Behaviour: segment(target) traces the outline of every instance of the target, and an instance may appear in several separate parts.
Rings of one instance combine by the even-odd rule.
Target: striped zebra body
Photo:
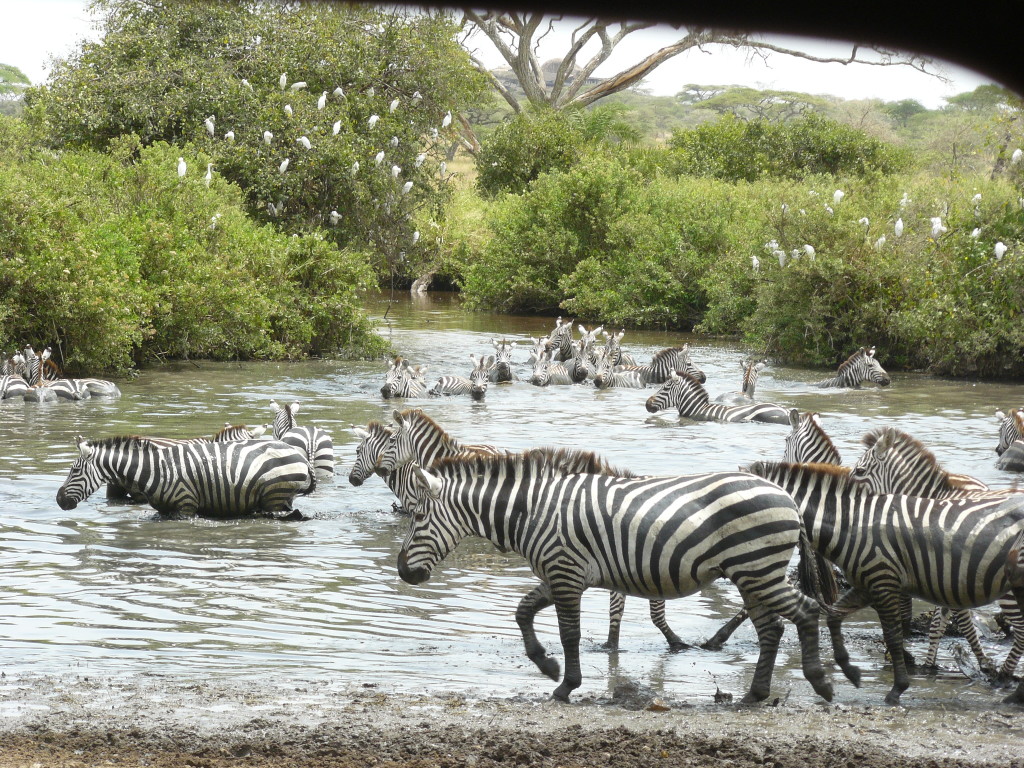
[[[427,370],[426,366],[412,366],[405,358],[397,357],[389,365],[389,369],[385,375],[385,382],[380,391],[384,399],[417,397],[424,396],[426,389],[426,384],[424,378]]]
[[[585,346],[582,341],[572,342],[572,353],[571,357],[564,365],[573,384],[578,384],[583,383],[593,376],[594,372],[594,368],[589,362]]]
[[[624,335],[624,330],[620,330],[619,332],[610,334],[605,330],[603,334],[606,340],[605,348],[605,353],[612,366],[619,365],[637,365],[635,358],[630,354],[623,352],[621,348],[621,339]]]
[[[1024,472],[1024,440],[1014,440],[1010,445],[997,460],[996,467],[1002,471],[1019,472]]]
[[[488,376],[491,383],[501,383],[514,381],[518,379],[512,367],[512,353],[517,346],[517,342],[510,342],[505,339],[497,340],[492,338],[491,342],[495,350],[493,362],[488,371]]]
[[[333,475],[335,466],[333,443],[331,436],[320,427],[299,425],[294,417],[299,410],[299,403],[295,402],[282,407],[272,400],[271,407],[275,414],[272,424],[272,433],[275,440],[282,441],[303,451],[313,469],[322,475]]]
[[[45,380],[41,383],[31,387],[24,393],[24,400],[35,402],[52,402],[60,400],[75,401],[91,398],[91,393],[87,386],[81,384],[79,379],[58,379],[56,380]]]
[[[753,403],[757,379],[761,370],[765,367],[767,361],[741,360],[740,367],[742,372],[741,387],[739,391],[717,395],[714,402],[729,405],[741,405]]]
[[[232,425],[227,421],[223,428],[214,435],[211,439],[212,442],[225,442],[241,440],[254,440],[260,438],[266,431],[268,425],[259,425],[254,427],[250,427],[245,425]]]
[[[599,389],[604,389],[616,387],[621,388],[643,388],[647,385],[646,377],[640,370],[623,367],[612,364],[606,348],[602,348],[599,352],[594,375],[594,384]]]
[[[88,497],[104,482],[117,484],[132,494],[143,498],[161,514],[231,516],[291,511],[295,495],[313,490],[315,482],[305,455],[294,447],[278,441],[192,442],[161,446],[152,440],[134,437],[115,437],[92,442],[79,439],[80,457],[73,463],[66,480],[57,493],[57,502],[62,509],[69,510]]]
[[[852,476],[874,494],[895,493],[939,499],[998,499],[1024,492],[1017,489],[990,490],[984,483],[970,476],[948,472],[941,467],[934,455],[917,440],[908,434],[891,427],[871,430],[861,438],[866,450],[851,472]],[[951,616],[947,609],[935,609],[929,631],[929,650],[924,664],[931,668],[935,667],[940,639],[944,636],[948,622],[952,618],[969,644],[984,672],[1002,679],[1011,679],[1024,649],[1024,622],[1012,594],[1006,594],[998,602],[1013,630],[1015,643],[999,671],[983,649],[969,611],[954,611]]]
[[[802,649],[804,674],[819,694],[830,701],[833,689],[824,674],[818,652],[817,605],[788,584],[786,570],[801,533],[799,513],[792,500],[776,486],[743,473],[719,473],[681,477],[626,477],[603,474],[563,474],[551,449],[538,449],[506,457],[462,457],[437,462],[430,471],[416,468],[417,492],[412,523],[398,556],[399,576],[411,585],[427,581],[434,567],[464,538],[473,534],[490,540],[501,549],[521,553],[547,588],[556,608],[566,670],[553,696],[564,701],[582,682],[579,656],[581,595],[588,588],[597,587],[655,600],[690,595],[722,576],[736,584],[755,622],[761,651],[750,690],[743,700],[757,702],[769,696],[773,668],[783,627],[779,615],[796,622]],[[551,671],[542,646],[530,656],[544,672]]]
[[[442,459],[471,455],[495,456],[506,453],[490,445],[466,445],[459,442],[422,411],[417,409],[392,414],[397,426],[392,432],[393,436],[380,456],[376,467],[387,475],[390,486],[407,510],[415,503],[415,482],[412,475],[415,466],[429,468]],[[523,634],[528,653],[539,645],[533,627],[533,619],[536,612],[551,603],[543,586],[526,595],[517,610],[517,621]],[[596,465],[601,472],[612,473],[616,472],[603,462],[593,464],[588,453],[583,459],[578,453],[559,454],[557,469],[564,473],[588,472]],[[614,591],[610,594],[609,617],[609,635],[604,647],[614,649],[618,647],[621,622],[625,605],[625,596]],[[651,600],[650,611],[652,621],[665,637],[671,649],[680,650],[687,647],[668,625],[663,600]]]
[[[468,394],[475,400],[484,400],[490,380],[488,371],[494,360],[493,356],[478,358],[474,355],[470,355],[474,365],[469,377],[453,375],[447,375],[440,377],[437,381],[426,393],[431,396],[460,395]]]
[[[816,383],[812,385],[821,388],[849,388],[860,389],[863,382],[869,381],[883,387],[888,386],[892,381],[875,357],[875,347],[868,348],[862,347],[839,366],[836,376]]]
[[[531,367],[535,366],[540,357],[547,351],[547,347],[548,341],[547,337],[537,338],[530,336],[531,344],[529,355],[528,363]]]
[[[968,609],[991,603],[1012,589],[1019,606],[1024,598],[1024,577],[1018,557],[1024,532],[1024,495],[978,500],[942,500],[900,495],[875,495],[852,479],[848,468],[819,465],[755,462],[748,471],[783,487],[802,509],[804,528],[813,548],[841,569],[853,587],[833,604],[828,622],[837,662],[850,680],[859,681],[859,670],[851,664],[841,633],[842,617],[869,605],[877,611],[894,671],[894,685],[885,701],[894,706],[909,685],[903,642],[901,603],[904,593],[951,609]],[[1007,699],[1024,704],[1024,683]]]
[[[96,378],[83,378],[79,379],[74,379],[78,386],[87,388],[91,396],[108,397],[121,397],[121,392],[115,383],[110,381]]]
[[[29,389],[27,382],[20,376],[15,374],[6,374],[0,377],[0,399],[4,399],[20,397],[27,393]]]
[[[784,424],[789,423],[790,414],[784,407],[769,403],[757,403],[749,405],[731,406],[711,403],[707,392],[697,380],[685,373],[680,374],[673,371],[666,382],[646,402],[646,409],[652,413],[671,408],[677,408],[679,415],[697,421],[713,421],[733,423],[742,422],[762,422]]]
[[[536,386],[563,385],[572,385],[574,382],[566,366],[553,360],[552,352],[542,352],[535,364],[529,382]]]
[[[572,355],[572,332],[573,320],[564,321],[559,316],[556,321],[556,328],[547,336],[545,349],[552,353],[552,359],[556,362],[565,362],[571,359]]]
[[[672,373],[684,373],[692,377],[697,381],[702,383],[706,381],[706,374],[693,363],[689,355],[688,344],[682,346],[663,349],[656,353],[649,364],[632,366],[626,365],[620,366],[620,370],[634,370],[640,372],[644,379],[646,384],[661,384],[668,380]]]
[[[1014,442],[1024,439],[1024,409],[1014,408],[1005,414],[1000,411],[996,411],[996,417],[1000,420],[999,429],[999,439],[996,449],[997,455],[1002,456]]]

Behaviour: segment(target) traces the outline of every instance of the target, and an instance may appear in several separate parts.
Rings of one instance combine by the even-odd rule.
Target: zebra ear
[[[281,410],[280,405],[276,402],[277,401],[272,399],[270,402],[270,405],[272,409],[275,413]]]
[[[792,427],[794,428],[798,427],[800,420],[800,412],[796,409],[790,409],[789,414],[789,421]]]
[[[492,367],[495,362],[495,356],[491,355],[481,359],[483,363],[485,367]]]
[[[1007,418],[1005,413],[1001,410],[997,410],[995,413],[995,418],[1000,421],[1005,420],[1003,419]]]
[[[895,439],[895,431],[891,428],[885,428],[876,441],[873,449],[878,459],[883,459],[893,444]]]
[[[441,490],[442,484],[441,479],[433,475],[414,463],[413,468],[419,484],[426,492],[429,495],[434,498],[438,498]]]
[[[298,402],[292,402],[289,407],[289,411],[293,414],[298,412],[300,407]]]
[[[370,437],[370,433],[364,428],[352,425],[351,430],[354,435],[361,440],[364,440]]]
[[[93,448],[84,437],[79,435],[76,439],[76,443],[82,458],[87,459],[92,455],[94,449]]]

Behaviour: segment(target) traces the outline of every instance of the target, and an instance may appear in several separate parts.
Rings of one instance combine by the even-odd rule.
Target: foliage
[[[250,220],[243,211],[241,190],[218,177],[207,187],[197,175],[181,179],[167,172],[181,152],[189,165],[201,168],[208,158],[189,147],[174,147],[161,142],[145,148],[132,136],[113,141],[106,154],[83,150],[55,153],[33,147],[20,121],[0,119],[0,307],[0,349],[12,349],[26,343],[53,347],[61,364],[69,371],[123,371],[147,359],[202,357],[217,359],[280,358],[341,351],[374,356],[385,348],[360,310],[357,291],[373,280],[364,254],[344,252],[317,234],[291,238]]]
[[[456,129],[442,126],[447,112],[457,113],[485,87],[455,38],[458,29],[447,14],[316,3],[253,3],[234,0],[140,4],[131,0],[96,0],[104,16],[104,35],[55,67],[47,85],[27,93],[28,115],[52,146],[105,148],[120,135],[135,134],[145,146],[162,141],[179,145],[191,142],[210,159],[215,171],[242,188],[249,214],[293,233],[328,227],[327,237],[340,246],[379,253],[378,271],[385,275],[399,264],[400,253],[414,249],[412,218],[427,210],[433,217],[444,210],[446,180],[439,168]],[[207,134],[205,120],[214,117],[214,135]],[[309,150],[298,143],[303,136],[312,144]],[[273,133],[269,145],[264,140],[265,130]]]

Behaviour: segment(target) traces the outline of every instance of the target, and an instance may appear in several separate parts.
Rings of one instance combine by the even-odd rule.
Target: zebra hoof
[[[561,676],[560,666],[558,661],[551,657],[545,657],[534,663],[544,675],[557,682]]]
[[[569,698],[571,691],[562,683],[552,694],[552,699],[564,702],[565,703],[569,703]]]
[[[674,653],[689,650],[693,647],[692,646],[680,640],[676,639],[668,643],[670,652]]]
[[[278,518],[279,520],[286,521],[307,521],[312,519],[295,509],[283,516]]]

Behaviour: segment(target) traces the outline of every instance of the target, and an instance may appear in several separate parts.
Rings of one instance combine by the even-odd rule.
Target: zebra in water
[[[787,583],[787,565],[801,537],[800,515],[791,498],[774,485],[744,473],[716,473],[679,477],[628,477],[623,474],[562,473],[560,451],[541,448],[512,455],[455,457],[435,463],[429,471],[416,466],[417,489],[410,529],[396,560],[401,579],[415,585],[430,579],[433,568],[465,537],[475,535],[491,540],[498,548],[522,554],[544,584],[534,590],[538,601],[555,604],[565,663],[565,674],[553,697],[565,701],[582,682],[579,651],[581,593],[596,586],[650,599],[666,599],[691,595],[720,577],[734,582],[750,611],[758,634],[760,654],[745,703],[760,701],[769,696],[773,669],[783,628],[779,615],[792,620],[798,628],[804,675],[820,696],[831,701],[833,692],[820,661],[818,646],[818,605]],[[557,664],[539,644],[529,656],[545,674],[557,678]],[[578,451],[599,470],[604,463],[594,455]]]
[[[5,399],[23,396],[29,389],[28,383],[19,375],[11,373],[9,374],[0,375],[0,399]]]
[[[389,368],[385,375],[385,382],[380,391],[384,399],[419,397],[424,395],[426,390],[425,375],[427,370],[427,366],[412,366],[405,358],[397,357],[389,364]]]
[[[411,473],[414,465],[429,468],[439,460],[468,454],[499,455],[506,453],[490,445],[465,445],[457,441],[420,409],[393,413],[397,428],[391,431],[393,436],[380,455],[376,468],[387,475],[391,487],[406,508],[416,499]],[[524,597],[517,611],[517,622],[522,630],[528,655],[540,646],[533,629],[533,618],[537,611],[551,604],[541,586]],[[609,615],[609,635],[604,647],[617,650],[626,596],[613,590],[610,594]],[[667,624],[664,600],[650,600],[650,613],[652,622],[662,633],[672,650],[682,650],[688,647]],[[578,464],[570,463],[581,460],[579,453],[559,454],[559,469],[565,473],[585,472],[593,466],[588,460]],[[404,474],[393,486],[390,480],[393,474],[405,470]],[[599,471],[614,473],[612,468],[602,463]]]
[[[561,385],[571,385],[575,382],[564,364],[554,361],[552,351],[543,351],[535,363],[529,382],[536,386]]]
[[[512,367],[512,354],[518,343],[514,341],[510,342],[505,339],[499,340],[492,338],[491,343],[495,350],[493,361],[488,371],[489,380],[493,383],[500,383],[519,380]]]
[[[226,442],[240,440],[255,440],[262,436],[266,431],[268,425],[258,425],[254,427],[250,427],[245,425],[231,425],[230,422],[225,422],[224,427],[215,434],[211,439],[212,442]]]
[[[1013,408],[1007,413],[998,410],[995,415],[999,422],[999,440],[995,451],[1000,457],[1014,442],[1024,439],[1024,408]]]
[[[644,388],[647,384],[645,375],[635,368],[625,368],[611,363],[607,348],[601,348],[598,352],[594,375],[594,384],[598,389],[617,388]]]
[[[738,392],[724,393],[715,398],[715,402],[730,405],[750,404],[754,402],[754,394],[759,373],[767,364],[766,360],[743,359],[740,363],[742,374],[741,387]]]
[[[948,472],[941,467],[932,452],[910,435],[891,426],[870,431],[861,438],[866,450],[853,469],[851,477],[876,494],[899,494],[940,499],[972,499],[1001,498],[1024,491],[1013,489],[990,490],[984,483],[970,476]],[[939,644],[950,618],[954,621],[975,655],[983,672],[999,679],[1011,679],[1024,649],[1024,622],[1011,593],[1000,598],[999,605],[1013,630],[1015,644],[998,672],[982,647],[969,610],[950,611],[942,608],[935,609],[929,630],[929,649],[925,663],[926,667],[935,668]]]
[[[311,491],[315,485],[314,473],[302,451],[281,441],[185,442],[164,446],[145,438],[123,436],[91,441],[79,438],[77,442],[80,454],[57,493],[56,501],[63,511],[73,509],[105,482],[117,484],[135,497],[144,499],[162,515],[190,515],[233,516],[293,511],[292,502],[296,495]]]
[[[622,351],[621,346],[621,340],[624,335],[624,330],[620,330],[619,332],[610,334],[606,331],[602,331],[606,341],[604,348],[606,355],[609,360],[611,365],[637,365],[635,358],[630,354]]]
[[[812,385],[821,388],[849,388],[860,389],[863,381],[869,381],[883,387],[887,386],[891,383],[891,379],[875,357],[875,347],[869,348],[861,347],[839,366],[836,376],[818,382]]]
[[[828,624],[837,663],[851,681],[859,682],[860,670],[851,663],[841,632],[842,617],[869,605],[877,611],[894,672],[894,684],[884,701],[895,706],[909,685],[903,637],[901,605],[905,594],[953,609],[968,609],[991,603],[1011,590],[1020,608],[1024,599],[1024,570],[1019,559],[1024,537],[1024,494],[999,498],[943,500],[899,495],[875,495],[852,477],[850,468],[808,464],[789,464],[758,461],[747,470],[784,488],[800,506],[805,531],[812,547],[842,570],[852,587],[829,608]],[[1005,701],[1024,704],[1024,681]]]
[[[557,317],[555,329],[550,333],[546,340],[545,349],[552,353],[552,357],[555,362],[565,362],[571,359],[573,353],[571,348],[572,336],[573,320],[568,320],[563,322],[562,317]]]
[[[816,413],[801,413],[795,409],[790,409],[791,432],[786,437],[783,457],[783,461],[789,463],[819,463],[839,466],[842,456],[820,424],[820,416]],[[710,638],[701,644],[701,648],[708,650],[720,650],[724,644],[749,616],[744,608],[731,619]],[[835,594],[830,594],[825,602],[833,602]],[[819,562],[819,568],[826,567]]]
[[[708,393],[697,380],[685,373],[677,373],[673,371],[661,388],[646,400],[646,410],[653,413],[673,407],[677,408],[679,415],[697,421],[715,421],[732,423],[743,422],[762,422],[782,424],[789,423],[790,413],[781,406],[769,403],[758,403],[750,405],[729,406],[711,403]]]
[[[469,394],[473,400],[479,401],[484,399],[490,382],[489,369],[494,363],[494,356],[476,358],[475,354],[469,354],[473,364],[469,377],[454,375],[441,376],[426,393],[431,396],[461,395]]]
[[[299,403],[295,402],[281,407],[275,400],[271,400],[270,406],[275,415],[272,424],[272,433],[275,440],[282,441],[303,451],[314,470],[324,476],[333,475],[335,466],[333,443],[331,436],[323,429],[313,426],[300,426],[294,416],[299,410]]]
[[[673,372],[685,373],[702,383],[706,381],[706,376],[702,370],[693,363],[689,353],[688,344],[680,346],[662,349],[653,356],[650,363],[643,365],[619,365],[619,371],[638,371],[643,377],[646,384],[663,384]]]

